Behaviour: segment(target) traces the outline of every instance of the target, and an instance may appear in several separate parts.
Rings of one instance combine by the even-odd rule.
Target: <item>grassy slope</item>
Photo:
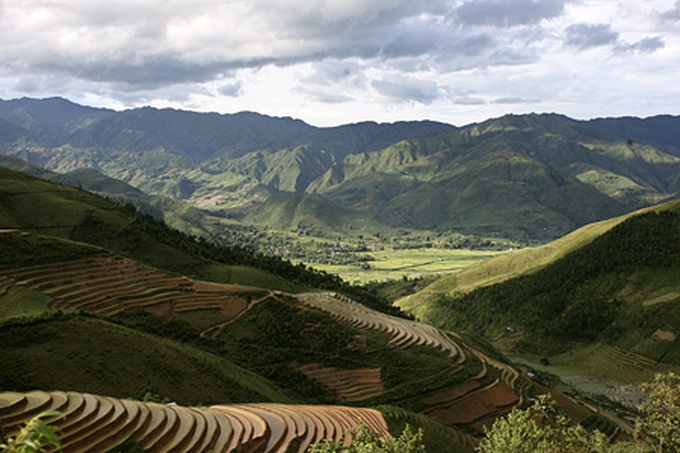
[[[108,177],[93,169],[80,169],[66,174],[56,173],[35,166],[25,161],[8,156],[0,156],[0,166],[43,179],[60,183],[75,187],[80,187],[114,201],[125,204],[132,203],[142,211],[157,218],[161,218],[171,227],[198,235],[205,235],[212,232],[210,224],[204,222],[205,215],[198,209],[169,198],[145,194],[139,190],[119,180]]]
[[[88,392],[120,397],[140,398],[147,391],[171,398],[181,404],[203,404],[233,402],[272,401],[289,402],[294,401],[265,379],[234,364],[222,357],[202,351],[191,346],[112,323],[106,320],[80,315],[53,316],[17,319],[4,322],[0,331],[0,342],[2,349],[0,372],[0,387],[5,390],[55,389]]]
[[[234,282],[259,286],[275,290],[290,291],[293,287],[281,278],[261,270],[245,266],[230,266],[201,259],[160,242],[134,225],[134,219],[113,203],[79,189],[42,180],[6,169],[0,169],[0,228],[18,228],[25,231],[70,239],[103,247],[113,252],[160,268],[193,276],[227,283]],[[49,242],[54,239],[44,239]]]
[[[428,318],[427,309],[427,304],[429,300],[440,295],[453,295],[457,293],[466,293],[480,287],[500,283],[517,277],[535,272],[573,251],[582,247],[632,216],[653,210],[676,209],[679,202],[670,202],[665,204],[644,209],[618,217],[587,225],[559,239],[538,247],[519,250],[513,253],[505,254],[478,265],[469,267],[463,270],[441,278],[417,293],[399,300],[395,303],[406,311],[413,313],[426,320],[437,321]]]
[[[663,205],[656,213],[645,213],[631,218],[588,243],[537,271],[494,285],[478,287],[474,291],[429,299],[424,316],[452,328],[472,328],[498,339],[514,337],[521,350],[547,353],[563,350],[573,341],[590,343],[603,340],[663,363],[680,364],[679,357],[673,353],[672,343],[654,340],[654,333],[659,329],[680,334],[680,294],[677,277],[680,273],[680,219],[680,201]],[[504,333],[506,325],[525,335]]]

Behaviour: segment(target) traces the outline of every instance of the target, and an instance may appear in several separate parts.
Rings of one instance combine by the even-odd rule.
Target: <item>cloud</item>
[[[329,91],[325,90],[313,89],[302,89],[301,91],[309,98],[317,102],[325,104],[339,104],[346,103],[356,100],[350,96],[344,94],[340,92]]]
[[[644,38],[631,44],[621,39],[619,33],[611,29],[610,24],[592,24],[580,23],[571,25],[566,28],[566,45],[582,50],[590,48],[612,45],[615,53],[622,54],[637,54],[652,53],[665,47],[665,42],[661,37],[657,36]]]
[[[621,53],[652,53],[656,51],[665,47],[665,43],[662,38],[658,37],[649,37],[641,40],[632,44],[622,43],[617,46],[616,50]]]
[[[360,93],[367,88],[367,79],[364,73],[366,69],[359,59],[326,59],[318,62],[308,64],[310,70],[307,75],[300,79],[296,91],[317,102],[332,104],[345,103],[354,99],[353,93]]]
[[[466,2],[455,11],[454,17],[458,22],[467,26],[476,26],[485,25],[497,27],[510,27],[514,26],[536,24],[545,19],[554,18],[562,14],[565,4],[565,0],[478,0]]]
[[[372,87],[385,97],[400,102],[414,102],[424,104],[428,104],[437,99],[440,95],[438,84],[432,81],[400,76],[395,77],[385,78],[372,81]]]
[[[475,97],[464,96],[462,97],[457,97],[452,99],[452,103],[457,105],[470,106],[477,106],[486,104],[485,100],[481,98]]]
[[[566,40],[565,44],[569,46],[575,47],[580,50],[612,44],[615,44],[618,40],[620,34],[612,30],[610,25],[606,24],[592,24],[580,23],[571,25],[566,28]]]
[[[436,47],[440,35],[433,28],[426,27],[421,29],[414,29],[408,30],[396,36],[389,42],[385,45],[382,51],[383,55],[389,58],[394,58],[408,56],[417,56],[425,54],[432,50]]]
[[[323,1],[293,0],[283,3],[272,0],[233,0],[227,3],[216,0],[150,0],[143,2],[128,0],[101,3],[84,0],[24,1],[5,5],[5,13],[0,19],[0,53],[3,57],[3,65],[25,73],[59,73],[83,80],[111,84],[112,89],[127,91],[156,89],[174,84],[207,82],[235,69],[263,67],[267,65],[287,66],[330,59],[354,59],[373,60],[372,64],[389,65],[389,59],[405,68],[405,58],[421,58],[413,67],[418,69],[444,61],[451,62],[441,67],[449,70],[479,64],[479,61],[463,62],[464,57],[479,56],[480,60],[498,50],[499,41],[475,30],[462,30],[451,24],[451,17],[458,15],[469,23],[527,24],[558,15],[563,9],[563,0],[495,0],[464,4],[457,10],[448,0],[424,0],[417,2],[402,0],[327,0]],[[480,64],[495,64],[493,59]]]
[[[237,82],[227,83],[221,86],[218,91],[221,95],[233,97],[237,97],[241,94],[242,86],[241,82],[235,81]]]
[[[660,14],[661,19],[664,21],[668,21],[673,22],[680,21],[680,0],[677,0],[675,6],[675,7]]]
[[[640,94],[647,106],[657,102],[679,106],[669,74],[678,74],[677,51],[680,47],[680,1],[606,2],[599,0],[258,0],[119,0],[107,3],[88,0],[0,0],[0,97],[60,95],[119,107],[143,104],[227,111],[236,109],[261,110],[278,115],[336,116],[361,114],[408,115],[457,115],[518,109],[530,99],[540,99],[543,106],[558,98],[559,106],[577,105],[587,112],[583,93],[599,93],[604,73],[625,70],[625,75],[603,85],[612,92],[627,93],[642,85],[664,93]],[[614,58],[602,59],[602,52],[581,52],[593,48],[610,51]]]
[[[533,99],[527,99],[519,97],[502,97],[493,101],[494,104],[523,104],[534,103],[538,102],[537,100]]]

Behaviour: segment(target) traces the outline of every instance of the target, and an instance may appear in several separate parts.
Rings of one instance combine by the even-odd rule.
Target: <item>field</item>
[[[362,252],[355,254],[361,260],[357,263],[345,264],[322,264],[314,263],[309,265],[315,268],[340,275],[343,279],[352,283],[364,283],[372,281],[379,281],[396,280],[404,278],[416,278],[432,276],[459,271],[505,253],[497,251],[460,249],[422,248],[414,249],[388,249],[372,252]]]

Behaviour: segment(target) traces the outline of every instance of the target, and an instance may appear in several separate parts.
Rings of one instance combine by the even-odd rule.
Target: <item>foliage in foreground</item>
[[[402,433],[396,438],[383,438],[362,423],[360,423],[353,429],[352,436],[352,443],[346,447],[334,440],[327,439],[320,443],[311,445],[308,451],[314,453],[425,453],[425,448],[423,442],[423,433],[421,429],[414,433],[408,424]]]
[[[593,452],[602,453],[646,452],[662,453],[680,452],[680,376],[672,373],[657,375],[654,381],[645,384],[640,388],[649,397],[639,408],[634,440],[614,442],[599,430],[589,431],[581,425],[575,425],[566,417],[557,413],[555,402],[546,395],[539,396],[528,409],[515,409],[506,417],[495,422],[477,449],[482,453],[551,452],[570,453]]]
[[[486,433],[486,437],[479,446],[478,451],[486,453],[545,452],[600,452],[609,451],[607,448],[609,441],[605,435],[598,431],[590,432],[580,425],[572,425],[567,417],[560,415],[556,412],[556,403],[546,395],[542,395],[535,399],[533,404],[530,408],[523,410],[513,410],[507,417],[497,420]]]
[[[46,451],[53,447],[60,451],[61,449],[61,443],[57,435],[56,428],[48,426],[42,419],[62,415],[59,411],[50,410],[41,413],[30,419],[15,437],[11,437],[4,442],[0,444],[0,452],[5,453],[38,453]]]
[[[639,415],[635,428],[636,436],[643,439],[655,452],[670,451],[680,451],[680,376],[673,373],[656,375],[654,382],[642,384],[642,391],[649,396],[649,399],[642,403],[639,408]]]

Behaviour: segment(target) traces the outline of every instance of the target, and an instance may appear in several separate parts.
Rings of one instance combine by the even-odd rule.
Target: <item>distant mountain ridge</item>
[[[382,148],[404,138],[420,138],[455,130],[454,126],[430,121],[383,124],[367,122],[322,129],[289,117],[273,117],[252,112],[241,112],[233,114],[202,113],[164,108],[145,107],[121,111],[84,107],[62,98],[35,99],[22,98],[11,100],[0,100],[0,118],[27,131],[27,138],[46,141],[53,146],[69,145],[84,148],[103,148],[136,151],[164,148],[198,162],[220,157],[239,157],[250,152],[296,146],[308,143],[313,146],[321,143],[341,154]]]
[[[286,229],[310,224],[325,230],[343,232],[364,228],[372,232],[403,229],[456,230],[479,234],[493,234],[542,240],[551,239],[586,224],[679,196],[680,188],[680,117],[666,115],[649,118],[614,118],[580,121],[556,114],[509,115],[462,127],[429,121],[400,122],[389,124],[366,122],[321,129],[292,118],[276,118],[249,112],[226,115],[144,107],[120,112],[80,106],[62,98],[24,99],[0,101],[0,152],[61,173],[89,167],[152,194],[168,196],[231,219]]]

